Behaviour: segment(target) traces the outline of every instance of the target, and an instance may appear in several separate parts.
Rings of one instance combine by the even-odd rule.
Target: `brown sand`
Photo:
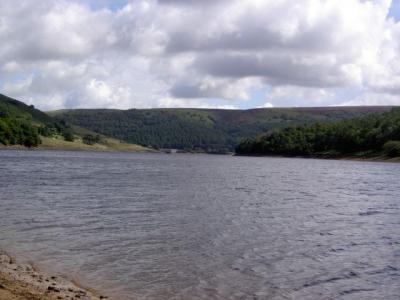
[[[97,295],[92,291],[78,287],[77,285],[65,279],[54,276],[48,276],[35,270],[32,266],[18,264],[8,255],[4,252],[0,250],[0,300],[74,300],[90,300],[109,299],[105,296]]]

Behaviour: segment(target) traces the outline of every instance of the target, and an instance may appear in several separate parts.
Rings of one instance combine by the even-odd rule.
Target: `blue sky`
[[[0,52],[0,86],[1,92],[43,109],[52,109],[82,107],[128,108],[161,107],[201,107],[242,108],[292,106],[371,105],[400,105],[400,0],[349,0],[345,1],[301,0],[294,6],[292,0],[253,0],[249,1],[233,0],[206,1],[186,0],[23,0],[17,1],[0,1],[0,40],[6,41]]]
[[[114,11],[120,9],[128,3],[128,1],[126,0],[92,0],[87,2],[91,7],[92,9],[96,9],[107,8]]]
[[[124,0],[92,0],[86,2],[94,9],[107,8],[115,11],[116,10],[120,9],[130,1]],[[400,1],[398,0],[393,0],[391,6],[389,16],[395,18],[396,20],[400,20]]]
[[[389,16],[394,18],[397,22],[398,21],[400,20],[400,1],[398,0],[394,0],[391,5],[390,12],[389,11]]]

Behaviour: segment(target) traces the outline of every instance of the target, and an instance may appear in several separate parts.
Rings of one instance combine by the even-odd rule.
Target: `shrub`
[[[71,128],[66,128],[63,133],[64,140],[69,142],[73,142],[74,140],[74,134]]]
[[[93,135],[89,134],[82,137],[83,144],[84,143],[88,145],[94,145],[95,143],[99,143],[100,141],[101,140],[99,135]]]
[[[383,147],[383,148],[385,152],[388,156],[395,157],[400,156],[400,141],[390,141],[386,143],[385,143]]]

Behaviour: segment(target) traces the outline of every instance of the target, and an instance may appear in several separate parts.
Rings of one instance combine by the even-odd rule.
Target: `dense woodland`
[[[271,109],[235,110],[189,109],[144,109],[120,110],[91,109],[83,110],[65,110],[52,113],[58,120],[90,129],[95,132],[116,138],[128,142],[156,148],[171,148],[189,151],[202,151],[214,153],[221,153],[233,151],[236,145],[245,138],[256,136],[266,131],[291,125],[310,124],[316,122],[331,122],[355,117],[369,113],[387,111],[386,107],[333,107],[331,108],[305,108]]]
[[[7,145],[23,145],[28,147],[32,147],[36,146],[41,142],[39,137],[37,128],[33,126],[27,122],[18,121],[17,119],[13,119],[8,117],[0,117],[0,144]]]
[[[52,112],[53,117],[21,102],[7,97],[0,94],[0,145],[23,145],[29,147],[34,147],[41,143],[40,136],[61,138],[67,141],[73,141],[77,136],[84,143],[90,145],[101,142],[104,136],[111,136],[127,142],[157,148],[172,148],[190,151],[202,151],[212,153],[223,153],[232,151],[236,148],[236,153],[250,155],[329,155],[333,156],[351,154],[359,152],[376,154],[381,153],[390,156],[400,156],[400,109],[385,107],[350,107],[271,109],[235,110],[188,109],[98,110],[71,110]]]
[[[326,155],[336,156],[358,154],[366,155],[371,154],[375,155],[380,153],[390,156],[400,156],[400,108],[393,108],[391,112],[380,114],[373,114],[366,116],[333,123],[317,123],[312,125],[287,127],[283,129],[271,131],[258,137],[245,140],[236,147],[236,154],[253,155],[286,155],[303,156]]]

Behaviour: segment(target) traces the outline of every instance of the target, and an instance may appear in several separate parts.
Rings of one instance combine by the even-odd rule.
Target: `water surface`
[[[0,151],[0,247],[36,264],[46,270],[67,275],[119,299],[400,299],[400,164],[342,161],[275,158],[260,158],[200,155],[132,154],[36,151]]]

